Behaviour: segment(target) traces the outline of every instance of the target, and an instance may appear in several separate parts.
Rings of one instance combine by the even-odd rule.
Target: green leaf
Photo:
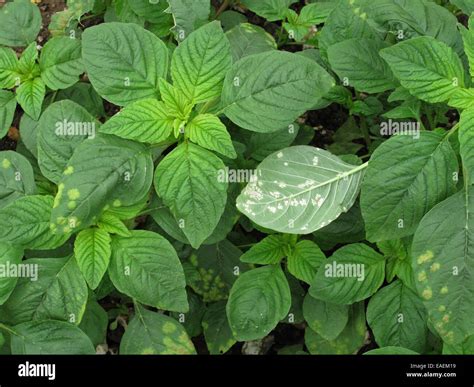
[[[40,30],[42,21],[41,14],[37,6],[28,1],[14,1],[16,2],[4,4],[0,10],[0,45],[3,45],[17,47],[23,47],[35,40]]]
[[[39,120],[37,132],[38,163],[42,173],[48,179],[57,184],[62,180],[67,165],[77,147],[87,138],[94,138],[96,135],[96,129],[101,124],[96,120],[81,106],[70,100],[63,100],[65,101],[56,102],[47,107]]]
[[[186,286],[184,272],[176,252],[170,243],[160,235],[149,231],[132,231],[129,238],[117,236],[112,237],[112,257],[109,269],[110,278],[119,291],[130,296],[147,305],[170,311],[185,312],[189,309],[185,287]]]
[[[328,91],[334,85],[334,81],[324,69],[315,62],[303,56],[281,51],[271,51],[245,57],[234,64],[227,73],[222,93],[222,103],[223,111],[231,121],[243,128],[258,132],[274,132],[291,124],[302,114],[313,107]]]
[[[347,245],[337,250],[330,258],[326,264],[320,266],[309,290],[309,294],[313,297],[325,301],[345,305],[364,300],[374,294],[383,283],[385,275],[385,261],[384,257],[368,246],[361,243]]]
[[[50,229],[50,223],[51,211],[53,204],[53,198],[50,196],[26,196],[18,198],[7,206],[0,209],[0,241],[10,243],[16,246],[24,246],[30,249],[43,250],[53,249],[62,245],[68,239],[68,235],[57,236],[52,233]]]
[[[474,183],[474,151],[473,153],[474,145],[474,108],[473,108],[462,111],[459,123],[459,133],[460,151],[464,168],[466,172],[468,181],[470,184]]]
[[[130,237],[132,235],[130,231],[120,219],[120,218],[110,213],[105,212],[100,218],[97,224],[98,227],[103,230],[110,234],[116,234],[120,236],[126,237]]]
[[[88,284],[91,289],[96,289],[100,283],[109,265],[111,253],[111,239],[109,234],[103,230],[95,228],[91,228],[82,231],[78,234],[74,244],[74,251],[76,260],[81,271]]]
[[[45,95],[46,90],[45,85],[41,78],[34,78],[26,81],[20,84],[20,85],[16,90],[17,101],[24,111],[35,120],[38,120],[41,113],[42,106]]]
[[[202,324],[207,347],[211,355],[216,355],[225,353],[237,342],[233,336],[226,314],[226,301],[219,301],[208,306],[203,318]]]
[[[258,264],[278,264],[286,255],[287,248],[287,244],[280,235],[269,235],[259,242],[251,247],[246,253],[242,255],[240,259],[242,262]]]
[[[18,62],[18,70],[22,75],[27,77],[33,75],[37,75],[37,66],[36,62],[38,58],[38,49],[35,42],[32,42],[23,52]]]
[[[256,133],[258,132],[245,133],[248,140],[246,154],[251,155],[252,158],[258,161],[262,161],[271,154],[281,149],[289,147],[295,140],[300,132],[299,124],[290,124],[288,127],[278,131],[270,133]]]
[[[395,75],[400,81],[401,85],[407,89],[413,95],[427,102],[434,103],[447,101],[459,88],[464,87],[464,69],[461,61],[454,51],[443,42],[438,41],[431,37],[425,36],[411,39],[397,44],[391,47],[381,50],[380,55],[389,65]]]
[[[190,267],[196,276],[188,278],[188,272],[186,275],[189,286],[198,294],[202,296],[205,302],[212,302],[227,299],[231,288],[240,274],[248,270],[249,266],[239,261],[242,254],[240,250],[227,240],[224,240],[216,244],[203,246],[191,255],[189,259]]]
[[[188,120],[193,107],[192,102],[183,94],[181,90],[172,85],[164,79],[159,79],[159,87],[162,99],[165,104],[166,109],[170,116],[177,118],[183,121],[187,121]]]
[[[416,139],[410,136],[395,136],[386,141],[376,149],[371,158],[361,192],[361,207],[366,227],[367,238],[371,241],[377,241],[400,238],[414,233],[422,217],[436,204],[456,191],[458,165],[456,156],[449,143],[441,134],[430,132],[420,132],[420,138]]]
[[[75,326],[65,322],[50,320],[44,320],[42,321],[33,321],[20,324],[12,328],[14,333],[11,336],[11,346],[12,354],[19,355],[92,355],[96,353],[92,343],[85,333]]]
[[[173,130],[173,124],[174,118],[169,111],[163,102],[152,99],[145,99],[133,103],[129,105],[106,122],[99,130],[103,133],[111,134],[123,138],[148,143],[159,143],[166,140],[171,134]]]
[[[253,12],[269,21],[274,21],[281,20],[285,18],[287,9],[289,8],[291,4],[295,3],[298,0],[243,0],[240,2]]]
[[[226,36],[229,41],[233,62],[236,62],[240,59],[247,56],[257,54],[268,51],[272,51],[277,49],[277,45],[274,38],[262,28],[249,23],[242,23],[237,25],[230,30],[226,32]]]
[[[0,90],[0,138],[3,138],[8,132],[12,124],[17,104],[16,102],[14,93],[6,90]]]
[[[213,231],[217,225],[226,205],[227,198],[226,194],[228,183],[218,181],[218,174],[220,170],[224,170],[225,166],[218,157],[202,148],[191,143],[183,143],[166,156],[157,167],[155,175],[155,187],[156,191],[181,225],[184,233],[194,248],[199,247],[202,243]]]
[[[391,284],[383,288],[372,297],[368,305],[367,312],[367,321],[375,337],[376,342],[380,347],[393,346],[403,347],[420,353],[425,351],[427,342],[428,330],[426,318],[426,313],[423,303],[414,292],[397,280]]]
[[[135,0],[133,1],[128,1],[129,5],[134,13],[140,17],[151,23],[158,24],[163,24],[167,25],[169,20],[172,20],[172,16],[164,11],[169,7],[168,1],[161,1],[139,0]]]
[[[79,82],[66,89],[58,91],[56,95],[55,101],[70,100],[77,103],[86,109],[92,116],[97,117],[101,117],[105,115],[104,111],[103,102],[102,98],[99,95],[94,89],[90,83]]]
[[[196,103],[214,99],[220,95],[222,88],[222,84],[226,73],[231,64],[231,60],[230,45],[224,34],[218,21],[215,21],[200,28],[196,31],[190,34],[188,38],[177,47],[173,54],[171,65],[171,75],[175,86],[183,92],[187,99]]]
[[[310,328],[324,339],[327,340],[335,340],[342,332],[348,323],[350,306],[340,305],[332,303],[328,303],[314,298],[309,294],[307,294],[304,299],[303,308],[303,315]]]
[[[175,24],[172,30],[175,34],[175,38],[180,42],[187,38],[192,32],[207,22],[209,18],[211,7],[210,0],[168,0],[169,6],[168,12],[172,14]]]
[[[189,306],[188,312],[184,313],[172,312],[170,316],[178,320],[184,327],[189,337],[193,338],[202,335],[202,328],[201,324],[203,316],[206,310],[206,306],[200,297],[192,291],[188,291],[187,294]]]
[[[32,195],[36,193],[36,186],[32,166],[26,158],[17,152],[9,151],[2,151],[0,154],[0,209],[20,198],[26,195]]]
[[[78,78],[84,71],[81,55],[81,44],[79,40],[66,37],[54,37],[46,43],[41,52],[39,63],[41,70],[41,77],[46,85],[53,90],[64,89],[73,85],[79,80]]]
[[[332,68],[343,81],[347,79],[347,83],[358,91],[370,93],[377,93],[392,89],[397,86],[392,73],[386,62],[385,63],[379,55],[379,51],[383,48],[387,47],[388,43],[373,39],[356,38],[343,41],[329,47],[328,52],[328,57]]]
[[[444,342],[448,344],[455,344],[460,343],[474,333],[474,316],[472,312],[473,308],[474,281],[471,274],[473,265],[474,215],[474,187],[471,185],[435,206],[422,220],[415,234],[412,246],[412,266],[415,273],[417,290],[423,301],[435,329]]]
[[[186,130],[191,141],[207,149],[215,151],[234,160],[237,156],[232,141],[231,137],[227,131],[226,126],[222,123],[218,117],[211,114],[199,114],[188,123],[185,130]]]
[[[17,84],[19,84],[20,76],[18,72],[18,64],[19,66],[17,55],[13,49],[4,47],[0,47],[0,88],[6,88],[11,89]]]
[[[346,354],[354,354],[361,348],[364,343],[366,335],[366,329],[364,307],[363,303],[359,303],[349,307],[349,321],[339,336],[333,340],[327,340],[308,327],[305,332],[305,344],[311,354],[337,355]]]
[[[286,317],[291,307],[291,295],[289,286],[284,274],[279,265],[270,265],[248,271],[239,277],[232,288],[227,306],[227,314],[230,326],[235,337],[239,341],[247,341],[260,339],[264,337],[274,329],[280,320]]]
[[[474,74],[474,20],[471,16],[468,21],[468,25],[469,29],[463,28],[465,27],[460,27],[460,30],[462,37],[464,49],[469,63],[469,72],[472,78]]]
[[[153,164],[150,152],[148,148],[140,144],[115,137],[104,135],[83,142],[76,149],[68,163],[63,176],[58,186],[58,192],[55,199],[51,219],[53,224],[52,229],[59,234],[86,228],[97,220],[103,210],[113,207],[129,206],[137,203],[147,196],[152,183]]]
[[[134,317],[130,323],[122,339],[120,346],[120,353],[123,355],[159,355],[196,354],[195,349],[184,328],[174,319],[163,314],[152,312],[137,304],[136,304]]]
[[[83,318],[79,327],[83,332],[85,332],[90,339],[94,346],[106,343],[106,336],[108,328],[108,316],[106,311],[100,306],[98,302],[92,299],[89,299]]]
[[[258,225],[280,232],[295,234],[307,234],[315,231],[325,226],[334,220],[343,212],[347,212],[356,200],[366,164],[359,166],[350,165],[342,161],[337,157],[324,150],[308,146],[294,146],[274,153],[268,157],[257,167],[254,180],[249,183],[237,199],[237,208]]]
[[[392,282],[396,275],[402,282],[403,285],[408,287],[414,291],[416,291],[416,287],[414,279],[413,272],[411,265],[411,256],[409,252],[411,248],[411,236],[409,240],[403,239],[382,241],[377,243],[377,247],[384,255],[387,261],[386,268],[386,278],[387,282]]]
[[[19,278],[16,267],[21,263],[23,256],[23,250],[6,243],[1,242],[0,245],[0,305],[2,305],[8,300],[16,285]],[[8,270],[8,268],[13,268],[14,271]]]
[[[302,240],[296,244],[288,257],[288,271],[297,278],[309,284],[311,284],[320,266],[325,262],[326,258],[324,254],[314,242],[307,240]]]
[[[30,276],[20,278],[16,287],[8,300],[2,307],[2,319],[11,324],[17,324],[33,320],[51,319],[65,321],[78,325],[81,321],[86,307],[88,296],[88,290],[87,285],[74,258],[34,258],[23,261]]]
[[[158,87],[158,81],[160,77],[165,78],[167,73],[168,65],[168,51],[165,44],[158,37],[135,24],[113,22],[87,28],[82,35],[82,55],[87,72],[93,86],[103,98],[117,105],[123,106],[145,98],[155,98],[159,96]]]

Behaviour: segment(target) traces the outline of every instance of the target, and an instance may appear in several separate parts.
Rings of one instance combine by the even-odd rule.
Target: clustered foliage
[[[27,0],[14,0],[0,8],[0,138],[19,125],[20,138],[15,151],[0,151],[0,354],[91,354],[108,350],[125,354],[178,354],[238,352],[261,353],[276,339],[271,350],[284,354],[421,353],[474,353],[474,88],[474,30],[474,0],[248,0],[215,2],[198,0],[68,0],[66,8],[52,16],[47,40],[37,45],[43,17],[37,5]],[[309,118],[316,111],[349,117],[325,144],[322,132]]]

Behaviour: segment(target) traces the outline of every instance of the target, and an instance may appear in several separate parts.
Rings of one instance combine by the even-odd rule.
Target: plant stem
[[[217,11],[216,14],[215,18],[217,19],[229,6],[230,2],[230,0],[224,0],[222,4]]]
[[[7,326],[1,323],[0,324],[0,329],[1,329],[13,335],[17,335],[17,333],[13,330]]]

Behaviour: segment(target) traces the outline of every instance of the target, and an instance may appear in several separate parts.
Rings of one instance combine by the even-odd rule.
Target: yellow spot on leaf
[[[433,255],[434,256],[432,251],[427,251],[427,252],[423,254],[418,257],[417,262],[418,264],[422,264],[426,262],[428,262],[433,259]]]
[[[170,322],[166,322],[163,326],[163,332],[166,334],[170,334],[176,331],[177,328],[176,327],[174,324]]]
[[[438,307],[438,311],[440,312],[444,312],[446,309],[447,308],[443,305],[441,305]]]
[[[78,189],[70,189],[67,194],[69,199],[71,200],[75,200],[79,199],[80,195],[80,193]]]
[[[77,202],[75,201],[71,201],[69,202],[68,203],[68,209],[73,210],[77,207]]]
[[[431,299],[432,297],[432,291],[430,287],[428,287],[424,289],[422,293],[422,297],[427,300]]]
[[[119,199],[115,199],[117,200],[114,200],[113,205],[112,203],[113,207],[120,207],[122,204],[120,200]]]
[[[71,175],[74,171],[74,167],[70,166],[69,166],[65,169],[64,174],[65,175]]]
[[[445,286],[441,288],[440,293],[443,294],[447,294],[448,292],[448,288],[449,287]]]
[[[442,319],[444,321],[442,322],[448,323],[450,318],[448,314],[445,314]]]
[[[3,159],[2,163],[2,167],[5,169],[9,168],[11,166],[11,162],[7,159]]]
[[[440,264],[436,262],[437,263],[433,263],[430,268],[431,273],[432,272],[435,272],[440,269]]]
[[[420,273],[419,271],[417,278],[419,282],[423,282],[426,281],[427,277],[426,273],[425,271],[421,271]]]

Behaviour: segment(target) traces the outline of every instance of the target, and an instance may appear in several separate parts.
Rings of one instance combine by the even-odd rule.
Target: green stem
[[[446,137],[446,139],[449,139],[451,135],[452,136],[459,128],[459,123],[458,123],[454,125],[449,131]]]
[[[230,2],[230,0],[224,0],[224,1],[217,11],[216,14],[215,18],[217,19],[229,6]]]
[[[0,324],[0,329],[5,331],[13,335],[19,335],[16,332],[7,326],[1,323]]]

